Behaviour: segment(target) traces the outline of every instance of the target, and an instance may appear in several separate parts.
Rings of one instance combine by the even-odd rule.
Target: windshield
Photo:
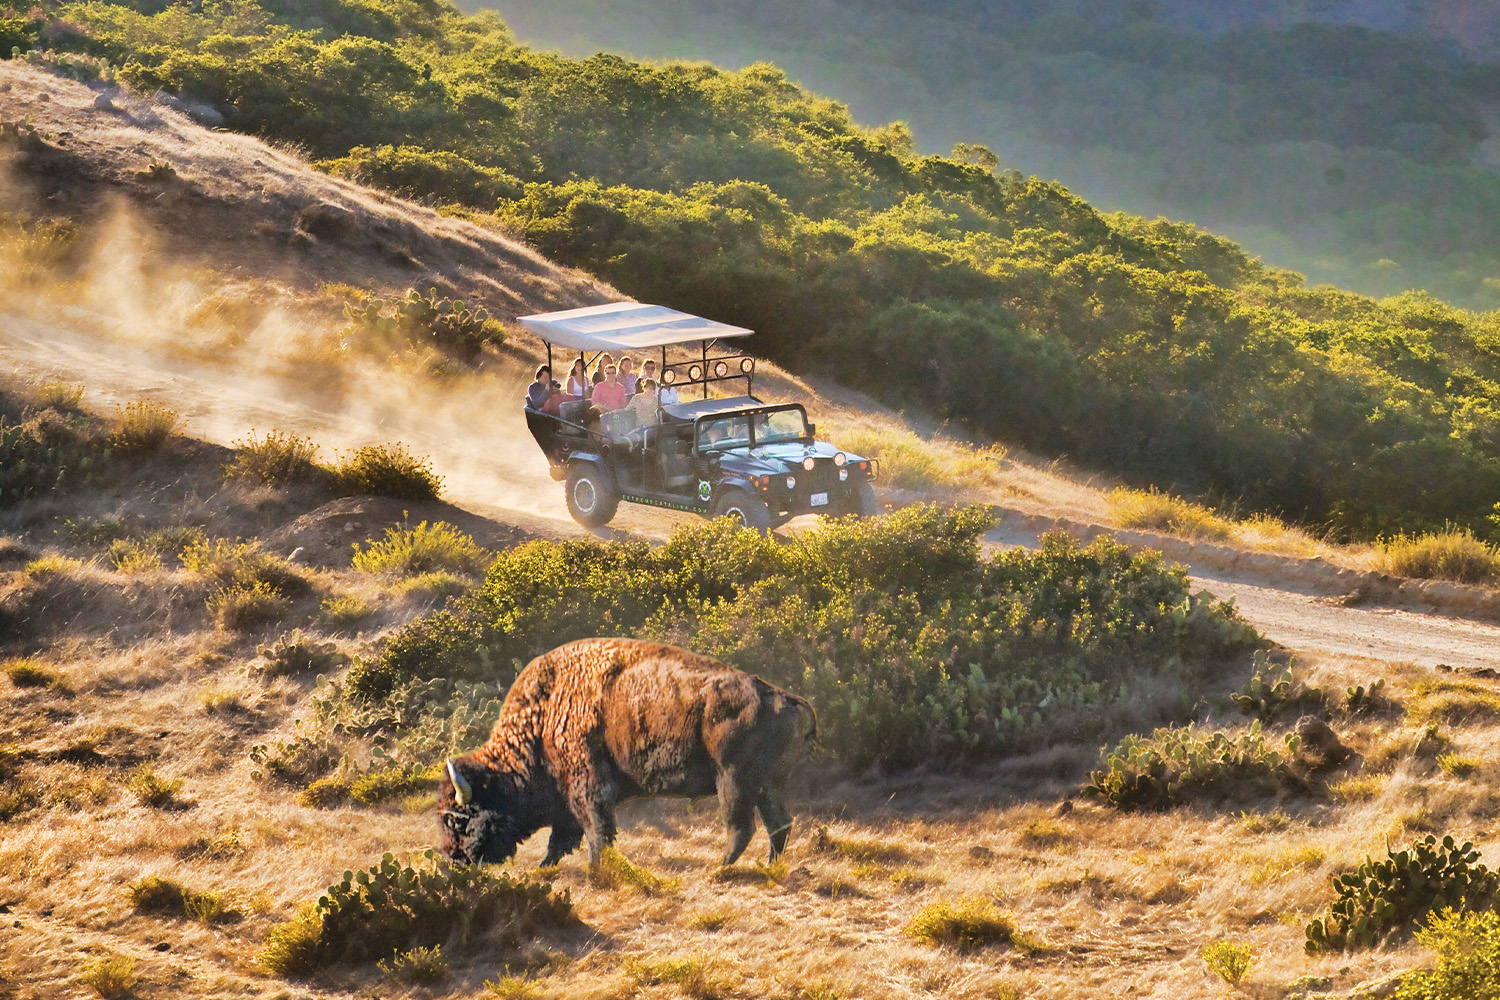
[[[747,417],[738,415],[717,419],[700,421],[698,425],[698,445],[699,450],[720,449],[737,446],[742,447],[749,444],[749,427]]]
[[[808,434],[803,411],[798,408],[753,414],[751,418],[756,446],[781,442],[800,440]]]

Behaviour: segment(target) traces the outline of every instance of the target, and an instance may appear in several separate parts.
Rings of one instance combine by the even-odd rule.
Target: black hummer
[[[680,327],[645,331],[639,322],[629,325],[630,337],[601,333],[599,323],[620,311],[662,311],[662,307],[624,303],[524,318],[520,322],[547,340],[550,355],[553,342],[581,350],[615,348],[623,353],[658,347],[662,348],[661,382],[677,390],[700,385],[706,398],[708,384],[744,377],[746,396],[667,403],[655,411],[658,419],[638,424],[632,408],[600,413],[587,398],[563,402],[557,415],[526,408],[528,428],[547,457],[554,478],[566,481],[566,500],[573,518],[591,528],[610,522],[621,500],[714,516],[731,516],[763,532],[797,515],[809,513],[872,515],[880,513],[872,488],[877,463],[817,441],[802,405],[765,403],[748,393],[755,363],[746,356],[710,358],[707,353],[715,336],[705,337],[699,318],[692,338],[682,339]],[[666,347],[701,342],[701,358],[669,365]],[[581,320],[590,323],[589,342],[558,323]],[[714,324],[710,329],[722,337],[750,332]]]

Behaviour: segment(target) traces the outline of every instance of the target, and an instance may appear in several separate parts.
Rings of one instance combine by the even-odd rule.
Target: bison
[[[673,646],[633,640],[600,638],[573,641],[534,659],[517,675],[486,745],[448,761],[438,795],[443,854],[458,863],[503,862],[513,856],[519,844],[545,825],[552,828],[543,867],[555,865],[587,837],[591,868],[616,837],[615,808],[622,800],[642,796],[708,796],[717,792],[729,839],[722,863],[737,861],[753,836],[757,811],[769,835],[771,861],[784,850],[792,824],[785,802],[785,783],[805,741],[817,737],[816,715],[806,700],[716,661]]]

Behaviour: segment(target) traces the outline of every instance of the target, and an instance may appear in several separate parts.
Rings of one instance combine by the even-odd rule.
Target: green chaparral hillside
[[[919,156],[908,125],[862,126],[844,105],[809,92],[767,63],[732,72],[699,63],[644,64],[605,54],[578,61],[520,46],[497,14],[466,17],[443,0],[275,0],[172,4],[48,3],[0,18],[0,34],[28,59],[47,60],[46,50],[96,56],[130,87],[173,92],[225,111],[228,126],[301,146],[329,170],[490,218],[560,261],[596,272],[629,294],[757,329],[758,351],[987,435],[1178,489],[1196,491],[1360,535],[1462,524],[1494,538],[1500,486],[1500,315],[1469,313],[1417,292],[1377,302],[1265,266],[1231,243],[1186,225],[1101,213],[1059,185],[1004,170],[984,146],[959,146],[951,156]]]

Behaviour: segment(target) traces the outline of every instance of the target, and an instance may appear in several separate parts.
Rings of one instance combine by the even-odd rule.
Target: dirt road
[[[470,510],[553,537],[576,537],[584,532],[567,515],[560,486],[552,481],[524,426],[518,403],[522,385],[451,381],[425,387],[387,372],[359,370],[337,394],[311,392],[298,376],[298,365],[249,364],[250,355],[164,348],[162,342],[141,342],[112,320],[75,310],[62,324],[0,313],[0,364],[24,378],[55,378],[86,385],[88,406],[105,410],[146,396],[180,411],[187,433],[226,446],[255,428],[300,433],[333,450],[397,440],[429,458],[447,483],[448,499]],[[1288,647],[1436,666],[1472,667],[1500,665],[1500,627],[1456,618],[1376,607],[1345,607],[1326,596],[1297,591],[1294,582],[1241,578],[1189,565],[1196,583],[1223,598],[1233,598],[1243,614],[1270,638]],[[604,536],[627,534],[663,539],[691,516],[625,505]],[[1035,539],[996,534],[994,544],[1027,544]]]

